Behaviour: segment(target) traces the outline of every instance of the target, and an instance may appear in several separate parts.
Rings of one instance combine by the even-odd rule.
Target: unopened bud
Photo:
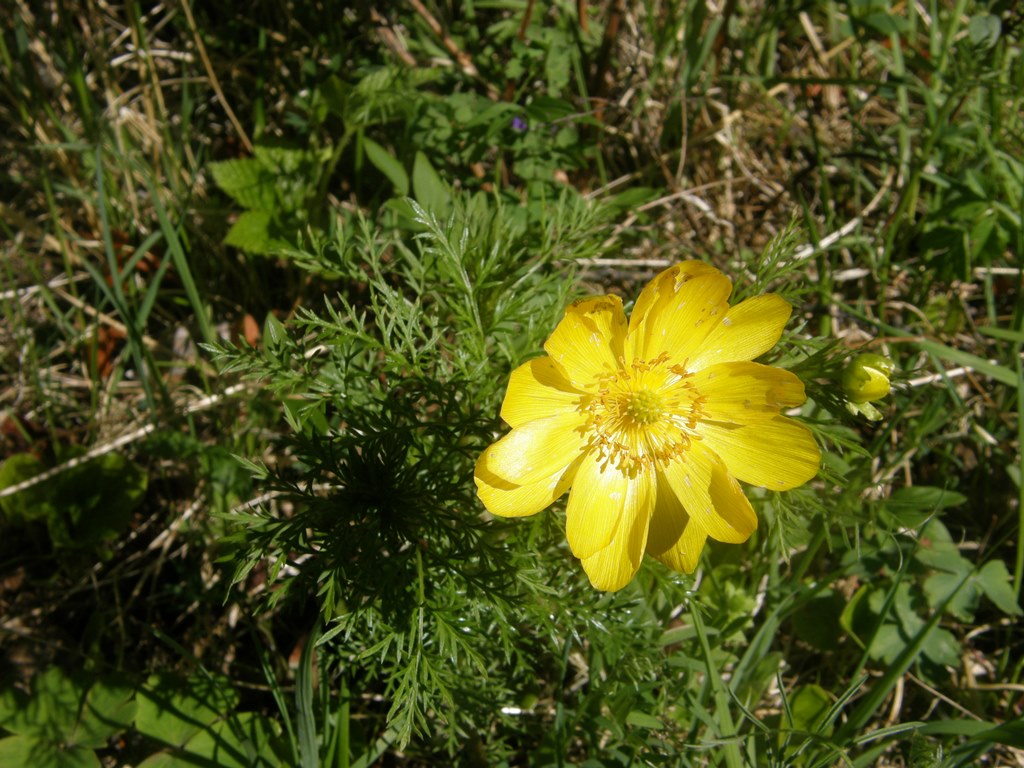
[[[881,355],[870,353],[862,353],[851,360],[842,372],[842,386],[848,401],[846,406],[851,413],[862,415],[871,420],[879,420],[882,414],[870,403],[885,397],[891,390],[889,378],[895,366],[891,360]]]

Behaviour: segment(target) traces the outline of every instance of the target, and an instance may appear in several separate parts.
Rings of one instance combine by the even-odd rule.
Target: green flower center
[[[632,420],[641,425],[649,425],[654,423],[662,417],[663,411],[663,403],[661,398],[655,393],[648,390],[641,390],[631,394],[626,405],[626,413]]]

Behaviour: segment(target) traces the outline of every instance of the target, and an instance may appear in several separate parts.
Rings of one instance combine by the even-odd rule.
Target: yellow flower
[[[791,313],[791,307],[774,293],[758,296],[729,307],[732,282],[713,267],[691,260],[662,271],[641,293],[627,322],[619,297],[605,296],[574,301],[544,346],[547,356],[529,361],[513,371],[500,415],[513,430],[486,449],[477,462],[475,476],[479,496],[490,513],[507,517],[528,516],[543,510],[571,488],[566,511],[566,535],[572,551],[580,560],[595,588],[612,591],[626,586],[639,568],[645,551],[675,571],[693,572],[707,538],[734,543],[747,541],[758,521],[737,480],[774,490],[791,489],[816,476],[821,456],[808,429],[780,412],[805,402],[803,383],[789,371],[749,362],[775,346]]]

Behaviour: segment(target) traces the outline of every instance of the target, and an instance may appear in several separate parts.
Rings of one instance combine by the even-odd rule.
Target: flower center
[[[660,468],[682,456],[696,437],[694,429],[701,414],[703,399],[689,380],[691,375],[679,366],[669,364],[664,356],[651,361],[635,360],[623,369],[602,379],[597,394],[580,402],[580,408],[590,416],[585,427],[591,449],[597,451],[603,464],[610,464],[631,475],[645,469]]]
[[[651,425],[661,418],[663,410],[662,400],[657,393],[646,390],[641,390],[630,395],[625,410],[627,415],[640,425]]]

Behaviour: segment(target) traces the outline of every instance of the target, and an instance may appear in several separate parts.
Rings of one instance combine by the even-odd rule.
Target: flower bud
[[[891,391],[889,377],[895,366],[891,360],[881,355],[870,353],[862,353],[851,360],[842,372],[842,386],[847,398],[847,408],[852,413],[862,415],[871,420],[879,420],[882,414],[870,403],[886,396]]]

